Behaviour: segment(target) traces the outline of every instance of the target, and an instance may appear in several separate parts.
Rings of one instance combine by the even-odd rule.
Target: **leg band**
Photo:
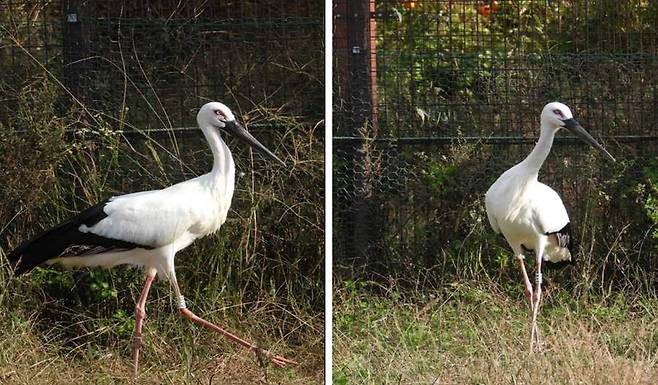
[[[183,309],[187,308],[186,303],[184,298],[185,297],[181,295],[178,300],[178,307],[179,309]]]

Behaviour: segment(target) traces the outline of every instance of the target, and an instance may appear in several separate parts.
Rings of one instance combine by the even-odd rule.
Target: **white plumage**
[[[133,355],[134,371],[137,372],[142,325],[145,314],[145,303],[153,279],[158,274],[169,280],[176,296],[181,314],[194,322],[222,334],[257,353],[266,355],[277,365],[282,366],[295,362],[271,354],[198,317],[188,310],[176,280],[174,258],[177,252],[188,246],[197,239],[217,231],[226,221],[234,190],[235,168],[231,152],[221,137],[220,130],[227,131],[280,163],[285,164],[237,123],[230,109],[222,103],[212,102],[202,106],[197,116],[197,121],[213,153],[213,166],[211,172],[196,178],[159,190],[140,192],[113,197],[92,207],[41,235],[23,244],[8,255],[9,259],[16,264],[15,273],[19,275],[42,263],[50,264],[59,263],[68,266],[97,266],[110,267],[122,264],[129,264],[142,267],[146,270],[146,281],[135,310],[136,325]]]
[[[498,233],[502,233],[511,245],[522,246],[529,250],[536,250],[541,238],[546,243],[547,249],[543,256],[544,260],[555,262],[572,259],[568,247],[560,246],[556,234],[566,227],[569,222],[568,214],[560,197],[553,189],[537,180],[537,175],[527,175],[527,168],[520,164],[508,170],[490,187],[485,196],[485,203],[489,220],[493,229]]]
[[[92,226],[80,225],[79,230],[84,233],[91,233],[108,238],[122,240],[140,245],[150,246],[154,249],[137,249],[108,253],[73,257],[65,256],[47,261],[47,263],[60,263],[70,266],[99,266],[110,267],[122,264],[131,264],[155,270],[164,277],[170,277],[173,272],[173,256],[195,240],[217,231],[225,221],[229,210],[234,188],[234,178],[233,163],[231,160],[229,172],[218,174],[210,173],[163,189],[124,195],[111,198],[103,210],[108,216]]]
[[[546,105],[541,114],[541,129],[540,138],[530,154],[521,162],[503,173],[486,192],[485,203],[488,218],[494,231],[503,234],[513,251],[519,263],[532,313],[530,340],[530,350],[538,339],[536,331],[536,320],[541,294],[541,285],[542,281],[541,266],[542,261],[557,262],[571,261],[572,257],[569,218],[565,207],[560,197],[553,189],[538,181],[538,173],[550,151],[555,135],[559,129],[566,128],[613,160],[615,159],[595,140],[591,137],[573,117],[569,108],[562,103],[554,102]],[[529,280],[524,263],[525,253],[529,251],[534,251],[536,258],[536,284],[534,290]]]

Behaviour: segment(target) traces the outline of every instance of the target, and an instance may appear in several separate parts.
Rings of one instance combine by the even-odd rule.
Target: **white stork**
[[[233,195],[235,167],[231,152],[221,137],[220,129],[230,133],[285,166],[285,164],[243,128],[236,120],[230,109],[222,103],[212,102],[203,105],[197,115],[197,122],[209,144],[213,155],[213,164],[211,172],[160,190],[145,191],[113,197],[93,206],[37,237],[24,243],[7,256],[15,265],[15,275],[20,275],[43,263],[48,264],[59,263],[66,266],[96,266],[111,267],[122,264],[129,264],[141,267],[146,271],[145,284],[135,308],[135,325],[133,353],[133,375],[137,375],[146,301],[151,285],[157,273],[169,281],[176,297],[180,314],[193,322],[223,335],[256,353],[270,358],[274,364],[281,367],[295,362],[272,354],[197,316],[188,309],[176,279],[174,261],[175,254],[197,239],[218,231],[226,219]]]
[[[538,181],[538,173],[549,153],[556,133],[562,128],[566,128],[585,142],[590,144],[614,161],[613,157],[574,119],[571,111],[565,104],[553,102],[546,105],[541,114],[541,131],[539,140],[529,155],[521,162],[503,173],[486,192],[485,203],[487,213],[491,226],[495,232],[502,233],[511,247],[518,261],[524,281],[526,295],[530,304],[531,314],[530,351],[533,351],[533,342],[539,343],[536,321],[541,295],[541,286],[542,282],[541,265],[543,260],[554,263],[571,261],[572,256],[569,218],[564,205],[558,194],[548,186]],[[536,258],[536,276],[534,292],[524,265],[524,252],[534,251]]]

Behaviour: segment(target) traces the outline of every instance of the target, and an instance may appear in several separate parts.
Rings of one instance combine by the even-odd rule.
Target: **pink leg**
[[[530,306],[531,316],[534,314],[534,303],[533,289],[526,270],[524,262],[524,258],[523,254],[518,253],[517,256],[524,281],[525,291],[526,297]],[[530,327],[530,341],[529,348],[532,353],[535,339],[535,326],[534,322],[531,322]]]
[[[538,311],[540,303],[542,289],[541,288],[542,281],[541,266],[541,257],[538,257],[537,266],[536,280],[536,284],[535,289],[533,295],[532,323],[531,334],[531,343],[534,338],[537,344],[538,348],[541,349],[540,344],[538,331],[537,326],[537,319]]]
[[[253,351],[258,355],[264,356],[271,360],[276,366],[285,368],[286,364],[293,365],[297,365],[297,362],[281,357],[254,345],[224,329],[199,317],[186,308],[180,308],[179,311],[184,317],[208,329],[219,333],[242,346]]]
[[[524,256],[520,253],[517,257],[520,267],[524,281],[525,291],[526,297],[530,306],[531,312],[533,308],[533,298],[532,300],[533,293],[533,289],[526,270],[524,262]]]
[[[179,302],[178,304],[180,314],[191,321],[200,325],[208,329],[219,333],[242,346],[254,352],[260,356],[264,356],[271,360],[277,367],[284,367],[287,365],[297,365],[296,362],[274,354],[268,351],[258,347],[238,337],[234,334],[222,328],[199,317],[187,309],[184,299],[180,292],[175,275],[171,274],[169,278]]]
[[[138,372],[139,352],[142,341],[142,330],[143,322],[146,316],[145,305],[151,285],[156,274],[147,274],[145,283],[139,299],[135,307],[135,329],[133,337],[134,342],[132,355],[133,359],[133,377],[136,377]]]

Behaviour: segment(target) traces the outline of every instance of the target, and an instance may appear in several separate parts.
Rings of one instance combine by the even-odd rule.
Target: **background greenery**
[[[195,123],[196,109],[208,100],[222,100],[253,133],[288,164],[285,168],[272,164],[230,137],[226,138],[237,163],[236,190],[228,221],[217,234],[197,242],[177,255],[177,276],[183,292],[196,313],[236,330],[238,334],[302,363],[294,370],[270,371],[266,363],[178,317],[166,282],[157,282],[149,299],[141,381],[145,383],[188,383],[319,382],[322,362],[323,274],[322,67],[320,4],[301,1],[284,4],[251,0],[228,8],[216,3],[163,1],[149,3],[149,7],[97,1],[89,2],[0,2],[0,194],[1,328],[0,381],[12,383],[112,383],[128,381],[134,300],[141,289],[143,274],[130,268],[67,270],[41,267],[18,279],[12,279],[4,255],[25,240],[108,196],[147,189],[157,189],[210,171],[211,154]],[[80,24],[65,23],[66,15],[75,11]]]
[[[335,384],[438,383],[444,384],[553,383],[633,384],[655,382],[657,356],[655,313],[658,276],[658,238],[656,216],[658,193],[657,41],[658,9],[654,2],[504,0],[500,1],[382,1],[376,1],[376,33],[377,105],[369,106],[369,100],[352,101],[358,90],[347,89],[341,74],[352,74],[351,87],[367,87],[369,81],[356,82],[353,75],[365,68],[344,68],[352,51],[337,51],[335,98],[334,186],[335,336]],[[501,173],[528,155],[538,135],[539,113],[546,103],[557,99],[570,106],[576,118],[618,158],[613,164],[562,131],[558,136],[539,178],[559,192],[571,217],[576,248],[575,263],[563,269],[543,272],[547,285],[538,324],[545,341],[542,354],[528,356],[528,312],[518,267],[505,240],[490,229],[484,208],[484,193]],[[353,109],[364,105],[371,110],[353,115]],[[377,120],[355,119],[375,112]]]
[[[657,167],[656,62],[656,21],[658,8],[648,2],[621,3],[609,1],[563,2],[527,1],[498,1],[494,12],[481,10],[494,3],[474,1],[437,1],[403,2],[380,1],[375,4],[382,15],[377,21],[377,105],[372,107],[377,116],[377,127],[340,112],[349,110],[348,95],[338,93],[338,129],[335,147],[336,221],[336,259],[348,276],[378,280],[378,276],[412,277],[413,282],[425,268],[433,271],[434,279],[442,281],[451,275],[516,274],[516,267],[508,257],[507,244],[490,230],[483,206],[483,195],[498,176],[529,153],[537,135],[539,113],[546,102],[560,100],[572,107],[575,117],[619,159],[612,164],[566,133],[560,133],[539,178],[560,193],[573,221],[579,261],[567,274],[586,275],[589,288],[636,287],[648,292],[654,288],[658,245],[656,234]]]

